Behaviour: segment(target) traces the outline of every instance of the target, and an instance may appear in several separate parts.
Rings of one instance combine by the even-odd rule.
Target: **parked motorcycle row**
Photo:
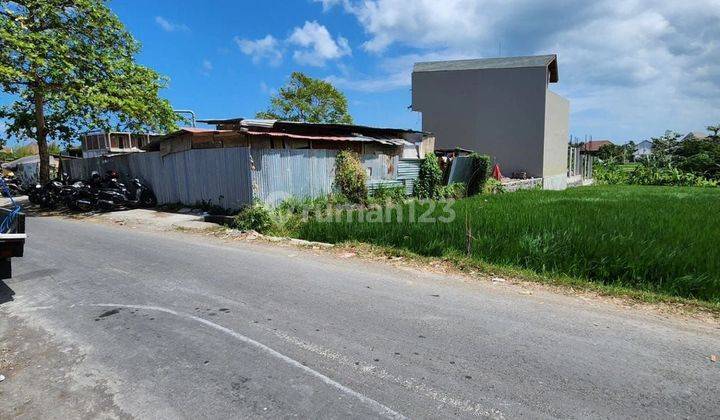
[[[28,192],[28,198],[30,202],[46,209],[54,209],[64,206],[72,211],[86,212],[93,211],[109,211],[127,208],[136,208],[153,207],[157,204],[157,200],[152,190],[145,184],[136,178],[130,180],[129,185],[120,182],[118,174],[113,171],[108,171],[103,177],[94,171],[89,180],[52,180],[43,185],[38,184]]]
[[[13,196],[23,195],[26,191],[22,186],[22,182],[14,174],[9,176],[3,176],[3,180],[8,189]],[[2,195],[5,195],[4,190]]]

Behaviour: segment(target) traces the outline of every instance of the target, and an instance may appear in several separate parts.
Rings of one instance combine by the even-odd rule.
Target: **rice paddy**
[[[300,227],[299,236],[305,239],[337,243],[352,240],[401,249],[425,256],[466,256],[472,260],[500,266],[529,270],[544,275],[561,275],[592,282],[673,296],[696,299],[720,304],[720,188],[702,188],[623,186],[595,186],[557,191],[532,190],[463,199],[448,206],[414,202],[406,203],[379,217],[369,210],[355,211],[333,220],[311,220]]]

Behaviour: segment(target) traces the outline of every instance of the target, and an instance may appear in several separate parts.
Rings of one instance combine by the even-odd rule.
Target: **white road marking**
[[[345,386],[326,376],[279,352],[263,344],[223,326],[217,324],[205,319],[192,315],[178,312],[170,309],[154,306],[136,305],[114,304],[87,304],[83,306],[104,307],[114,307],[157,311],[167,313],[172,315],[189,319],[205,325],[231,336],[245,343],[253,346],[275,357],[280,359],[290,365],[296,367],[313,376],[319,379],[326,384],[335,388],[342,392],[354,397],[370,407],[378,413],[387,418],[396,419],[405,419],[406,417],[373,399],[366,396]]]
[[[265,328],[265,330],[288,342],[302,349],[313,353],[364,374],[397,384],[409,390],[438,402],[475,416],[496,419],[504,419],[504,415],[500,410],[493,408],[486,408],[482,404],[451,395],[433,388],[425,383],[414,378],[406,378],[389,372],[374,365],[358,364],[346,356],[338,352],[313,343],[307,343],[299,338],[278,330]]]

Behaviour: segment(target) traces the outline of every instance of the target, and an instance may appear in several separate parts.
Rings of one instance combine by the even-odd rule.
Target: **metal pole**
[[[194,111],[190,110],[187,110],[182,109],[178,110],[172,110],[177,114],[189,114],[191,117],[191,123],[192,127],[196,127],[196,119]]]

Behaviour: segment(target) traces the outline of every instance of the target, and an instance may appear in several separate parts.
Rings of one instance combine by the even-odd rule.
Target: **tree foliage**
[[[597,166],[594,171],[597,180],[610,184],[664,185],[685,186],[717,186],[720,181],[720,143],[714,135],[700,139],[692,137],[682,140],[680,134],[672,131],[666,131],[663,135],[651,139],[653,146],[651,154],[638,160],[638,165],[629,170],[625,170],[617,165],[619,160],[610,159]]]
[[[312,78],[300,72],[293,72],[287,85],[281,88],[277,94],[271,97],[269,108],[265,111],[257,113],[258,118],[276,119],[290,121],[298,121],[314,123],[337,123],[350,124],[354,121],[348,111],[347,100],[344,94],[336,89],[333,85],[325,81]]]
[[[629,162],[637,148],[633,141],[623,145],[607,144],[599,147],[597,157],[603,161],[613,160],[624,163]]]
[[[91,128],[138,131],[143,130],[162,132],[174,128],[178,119],[168,101],[158,97],[159,90],[166,86],[167,80],[154,71],[136,63],[134,57],[140,51],[140,46],[102,0],[0,0],[0,87],[13,98],[13,102],[0,108],[0,117],[9,120],[7,133],[17,138],[32,138],[37,140],[41,159],[40,178],[45,181],[49,175],[47,139],[70,141],[81,131]]]
[[[713,134],[710,135],[710,137],[715,140],[720,140],[720,134],[719,136],[720,130],[720,124],[716,124],[716,125],[707,126],[706,129]]]

